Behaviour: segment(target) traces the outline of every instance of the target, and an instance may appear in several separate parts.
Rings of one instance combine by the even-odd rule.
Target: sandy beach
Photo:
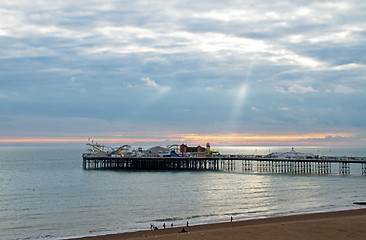
[[[200,240],[205,239],[216,240],[228,239],[228,240],[251,239],[346,239],[366,239],[366,209],[352,210],[333,212],[305,214],[271,218],[242,221],[222,223],[200,225],[185,227],[186,233],[179,233],[183,227],[171,228],[156,230],[150,230],[127,233],[113,234],[100,236],[77,238],[79,240],[108,240],[131,239],[146,239],[181,240],[185,239]]]

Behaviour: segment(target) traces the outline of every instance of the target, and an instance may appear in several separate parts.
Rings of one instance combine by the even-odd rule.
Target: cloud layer
[[[325,142],[332,144],[345,132],[352,138],[351,143],[365,144],[366,114],[366,53],[366,3],[362,1],[336,1],[330,2],[308,1],[153,1],[129,1],[111,0],[73,1],[69,0],[54,2],[39,0],[28,2],[13,0],[0,3],[0,60],[0,130],[2,139],[28,137],[42,137],[63,138],[67,136],[85,137],[90,136],[109,137],[117,132],[145,137],[166,136],[166,140],[174,134],[224,135],[229,134],[249,135],[254,134],[280,135],[312,133],[317,136],[309,139],[309,145],[322,133]],[[255,144],[244,139],[237,144]],[[268,144],[281,144],[279,139]]]

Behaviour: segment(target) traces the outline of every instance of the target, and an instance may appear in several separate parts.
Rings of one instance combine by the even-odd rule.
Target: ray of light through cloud
[[[149,89],[148,94],[152,96],[151,97],[146,99],[147,101],[147,105],[150,105],[155,103],[155,102],[166,94],[167,94],[170,89],[170,87],[168,86],[160,86],[157,82],[152,79],[148,77],[144,77],[146,78],[141,78],[141,82],[142,80],[148,88],[149,86]]]
[[[249,114],[248,112],[246,113],[244,111],[245,103],[249,90],[249,84],[253,66],[253,62],[250,62],[249,66],[247,70],[245,78],[243,82],[237,89],[236,87],[236,97],[235,101],[233,105],[233,111],[232,109],[231,119],[228,121],[230,122],[229,131],[233,132],[237,131],[238,127],[237,125],[242,114]]]
[[[232,132],[236,131],[238,127],[237,125],[241,116],[244,114],[249,114],[244,112],[245,103],[246,99],[249,89],[248,84],[244,83],[238,87],[236,91],[236,97],[234,102],[230,120],[230,124],[229,128]]]

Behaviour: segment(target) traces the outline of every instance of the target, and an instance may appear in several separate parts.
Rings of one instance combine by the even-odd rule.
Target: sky
[[[90,139],[111,144],[142,144],[155,145],[173,143],[227,145],[366,146],[366,2],[362,0],[328,1],[296,0],[292,1],[246,0],[207,1],[175,0],[170,1],[72,0],[57,1],[35,0],[0,0],[0,144],[67,143],[82,143]]]

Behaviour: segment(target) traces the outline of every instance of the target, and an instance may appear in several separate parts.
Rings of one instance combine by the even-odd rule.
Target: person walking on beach
[[[231,215],[231,222],[233,222],[233,217]]]
[[[189,227],[189,222],[187,220],[186,226]]]
[[[164,222],[163,226],[164,230],[166,228],[166,224]]]

